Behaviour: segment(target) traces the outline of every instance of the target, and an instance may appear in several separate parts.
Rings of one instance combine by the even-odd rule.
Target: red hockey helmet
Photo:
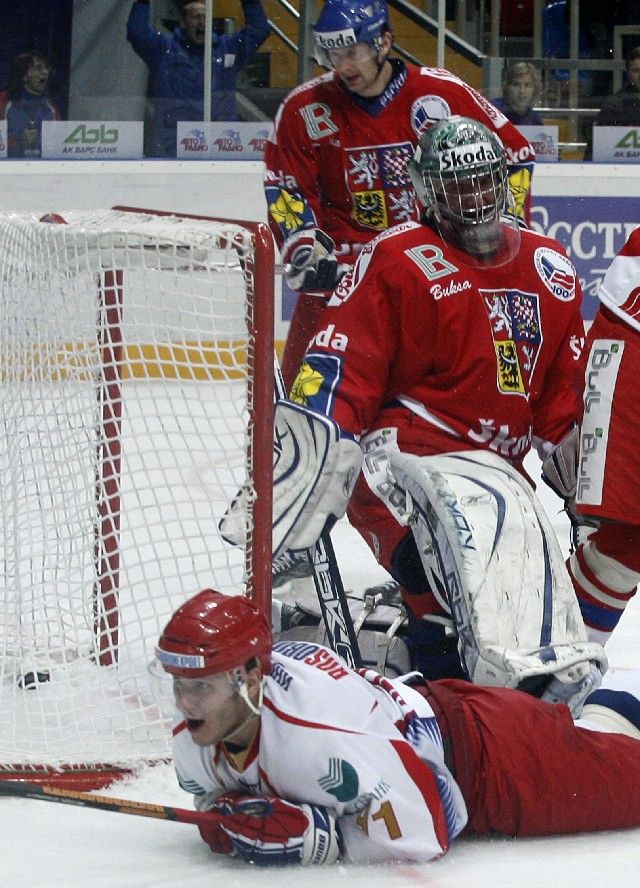
[[[175,611],[162,633],[156,648],[156,656],[165,671],[176,676],[197,678],[242,667],[254,656],[258,659],[265,674],[269,669],[272,639],[270,626],[265,616],[250,600],[242,596],[231,596],[209,589],[205,589],[189,599]]]

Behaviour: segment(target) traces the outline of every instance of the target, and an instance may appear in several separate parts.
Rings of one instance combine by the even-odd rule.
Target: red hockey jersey
[[[635,331],[640,332],[640,228],[633,231],[619,254],[615,257],[605,275],[598,295],[601,302],[623,321],[631,326]]]
[[[522,231],[518,255],[500,267],[481,270],[461,262],[461,252],[450,249],[437,232],[424,224],[408,223],[384,234],[364,247],[355,265],[334,293],[309,348],[291,393],[293,398],[333,417],[344,432],[357,436],[388,424],[398,427],[399,449],[424,454],[486,447],[517,463],[529,449],[533,437],[556,444],[579,416],[579,402],[573,383],[584,334],[581,312],[581,292],[574,268],[559,243],[531,231]]]
[[[271,228],[279,248],[292,233],[307,227],[319,227],[335,240],[340,258],[351,262],[362,245],[390,226],[420,218],[415,195],[405,167],[421,134],[438,120],[454,115],[473,117],[498,133],[506,148],[510,167],[510,183],[521,216],[530,185],[535,154],[531,145],[507,118],[470,86],[446,70],[408,65],[394,59],[394,75],[385,92],[374,100],[364,100],[346,90],[333,72],[294,88],[278,111],[273,132],[265,147],[265,190]]]

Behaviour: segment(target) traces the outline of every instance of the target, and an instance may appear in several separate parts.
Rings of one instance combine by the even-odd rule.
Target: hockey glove
[[[222,796],[211,809],[226,816],[221,827],[228,836],[233,848],[233,856],[239,857],[249,863],[260,865],[313,864],[329,864],[336,860],[339,852],[338,839],[334,818],[325,807],[304,804],[298,805],[273,797],[230,797]]]
[[[296,291],[315,292],[331,292],[349,267],[345,265],[339,265],[334,252],[334,241],[320,229],[304,229],[292,235],[283,247],[282,254],[282,261],[286,269],[286,276],[289,286]]]
[[[542,478],[560,497],[566,500],[574,497],[576,492],[579,450],[580,445],[579,428],[576,426],[558,443],[542,461]]]
[[[233,843],[217,819],[215,822],[198,824],[198,829],[203,840],[215,854],[234,855]],[[232,805],[234,801],[246,797],[245,794],[236,791],[227,793],[221,796],[212,792],[196,797],[196,808],[203,812],[214,810],[218,804]]]

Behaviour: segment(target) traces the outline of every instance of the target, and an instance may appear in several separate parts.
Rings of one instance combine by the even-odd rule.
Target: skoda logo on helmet
[[[316,42],[322,49],[329,50],[346,47],[353,45],[357,42],[355,33],[353,29],[320,33],[316,32],[314,34]]]
[[[489,143],[485,142],[475,144],[457,147],[453,147],[439,153],[440,165],[441,172],[449,172],[481,163],[490,163],[498,160],[495,151]]]

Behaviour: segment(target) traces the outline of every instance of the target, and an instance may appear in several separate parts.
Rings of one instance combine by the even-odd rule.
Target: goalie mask
[[[520,242],[519,229],[508,184],[506,156],[502,143],[497,135],[481,123],[470,118],[455,116],[437,123],[421,136],[413,158],[408,163],[408,171],[419,199],[426,209],[428,222],[433,222],[447,244],[463,253],[462,261],[472,265],[494,267],[504,264],[516,256]]]
[[[382,35],[390,30],[389,17],[385,0],[327,0],[313,29],[316,48],[315,56],[319,65],[328,68],[334,67],[337,58],[345,52],[357,52],[356,45],[369,54],[378,55],[382,46]]]

